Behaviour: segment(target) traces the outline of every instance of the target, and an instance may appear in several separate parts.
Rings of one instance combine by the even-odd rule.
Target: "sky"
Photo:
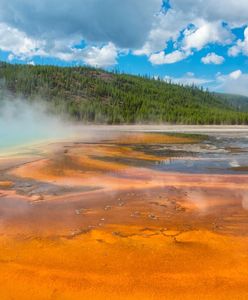
[[[108,70],[116,70],[127,73],[149,76],[182,84],[195,84],[217,92],[224,92],[248,96],[248,0],[92,0],[0,0],[0,60],[12,63],[36,64],[51,64],[65,66],[87,65]]]

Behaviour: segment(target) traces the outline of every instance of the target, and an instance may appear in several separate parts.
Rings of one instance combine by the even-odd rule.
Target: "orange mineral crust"
[[[161,155],[156,152],[158,146],[199,142],[197,138],[158,134],[137,134],[138,147],[134,135],[125,133],[99,141],[61,143],[47,152],[42,151],[33,158],[11,162],[11,157],[6,168],[6,160],[0,179],[0,296],[0,300],[19,299],[62,299],[231,299],[248,299],[248,174],[197,174],[166,172],[154,167],[159,160],[167,161],[170,157],[168,153]],[[147,145],[154,145],[153,151],[147,151]]]

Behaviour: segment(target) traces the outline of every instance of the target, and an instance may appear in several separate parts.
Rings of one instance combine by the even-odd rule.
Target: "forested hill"
[[[221,96],[225,102],[226,103],[233,107],[233,108],[238,110],[241,111],[247,111],[248,113],[248,97],[239,95],[227,94],[218,94],[218,96]]]
[[[191,124],[248,124],[248,113],[238,111],[221,97],[194,87],[185,87],[153,79],[122,74],[111,73],[96,69],[84,67],[66,67],[44,66],[18,65],[0,63],[1,99],[7,89],[12,95],[24,97],[30,100],[42,99],[50,103],[55,113],[68,113],[72,118],[86,122],[115,124],[124,123],[160,123],[164,122]]]

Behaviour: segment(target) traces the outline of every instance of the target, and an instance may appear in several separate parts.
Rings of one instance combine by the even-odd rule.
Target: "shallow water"
[[[48,113],[47,109],[44,103],[35,103],[31,104],[22,100],[7,100],[9,101],[0,100],[0,152],[6,151],[6,150],[17,147],[42,141],[52,139],[67,138],[72,133],[72,129],[69,124],[62,119]]]
[[[150,145],[138,148],[146,153],[154,154],[158,156],[158,160],[152,163],[144,162],[143,166],[166,172],[176,172],[206,174],[244,174],[248,173],[248,136],[245,134],[229,134],[228,136],[219,134],[218,136],[207,136],[203,142],[198,144],[166,145]],[[133,160],[133,164],[137,163],[141,166],[142,162]],[[168,158],[159,160],[160,155]]]
[[[134,156],[126,157],[121,156],[113,157],[108,156],[94,157],[106,162],[118,162],[129,166],[144,167],[165,172],[171,172],[205,174],[248,174],[248,136],[245,134],[229,134],[228,136],[219,134],[218,136],[210,136],[206,135],[203,141],[199,143],[185,144],[159,144],[133,145],[132,148],[137,151],[141,151],[149,155],[153,155],[158,158],[152,160],[146,159],[141,159]]]
[[[1,135],[0,144],[0,151],[6,151],[6,149],[16,148],[16,147],[20,146],[24,146],[24,145],[42,141],[50,138],[54,138],[56,137],[51,134],[49,134],[41,130],[40,131],[36,129],[34,130],[30,130],[25,132],[25,130],[21,131],[17,128],[13,128],[10,130],[6,130],[6,128],[2,128],[1,130],[0,128],[0,137]]]

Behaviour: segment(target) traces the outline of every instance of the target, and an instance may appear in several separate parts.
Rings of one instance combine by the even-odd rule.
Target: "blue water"
[[[190,152],[184,151],[183,156],[173,157],[170,159],[158,161],[153,168],[167,172],[173,172],[200,173],[214,173],[235,174],[239,173],[240,174],[248,173],[248,136],[236,133],[229,136],[220,136],[213,138],[200,145],[199,149],[188,151]],[[246,167],[243,170],[239,168]]]
[[[40,128],[32,127],[27,129],[19,127],[20,128],[15,128],[13,127],[10,129],[6,127],[2,127],[1,129],[0,127],[0,151],[1,151],[15,147],[24,145],[56,137],[56,135],[50,134]]]
[[[0,151],[2,152],[12,148],[49,139],[62,138],[68,136],[68,126],[59,118],[49,114],[44,107],[44,105],[38,104],[33,105],[24,101],[8,101],[4,103],[0,102]]]

